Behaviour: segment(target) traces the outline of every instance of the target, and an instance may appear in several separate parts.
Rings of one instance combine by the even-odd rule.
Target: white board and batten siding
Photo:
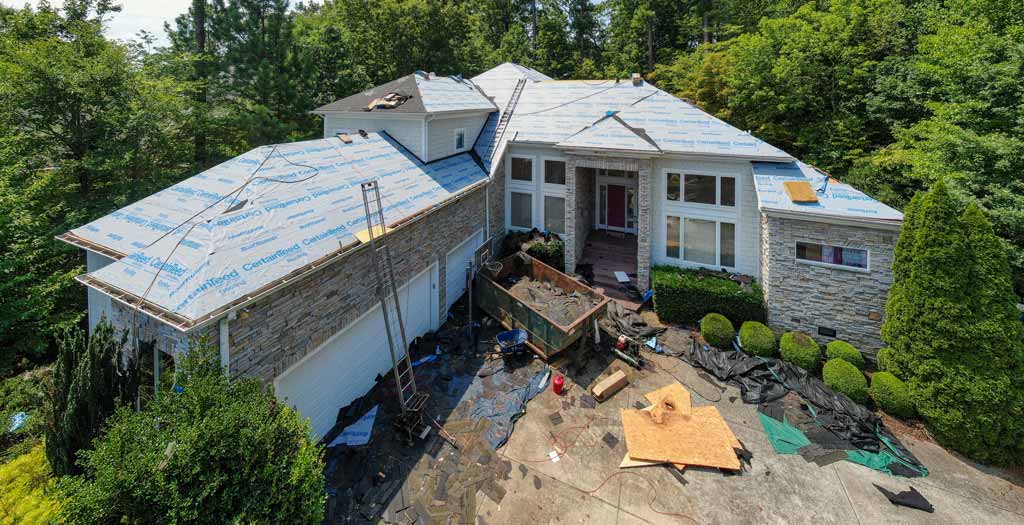
[[[680,217],[681,221],[690,218],[733,223],[736,227],[735,245],[736,265],[729,270],[760,278],[760,221],[750,161],[728,161],[662,158],[655,161],[652,176],[652,264],[666,264],[684,267],[698,267],[702,265],[687,262],[681,252],[679,259],[666,256],[667,216]],[[725,176],[736,178],[736,205],[732,207],[685,203],[681,195],[679,201],[668,201],[667,196],[667,173]],[[680,230],[685,228],[681,223]]]
[[[424,117],[416,115],[412,116],[394,115],[366,117],[356,116],[345,113],[327,113],[324,118],[324,126],[325,138],[333,137],[340,133],[354,134],[361,130],[369,132],[374,131],[385,131],[392,137],[421,160],[425,160],[424,153],[424,146],[425,126]]]
[[[111,317],[112,301],[111,297],[91,287],[87,287],[88,315],[88,327],[90,335],[96,326],[104,316],[108,319]],[[116,261],[98,253],[86,250],[87,273],[91,273],[105,267]]]
[[[445,293],[446,297],[445,312],[458,300],[466,290],[466,284],[467,276],[466,272],[467,264],[472,258],[475,252],[484,242],[484,236],[482,228],[476,232],[446,254],[446,261],[445,265],[446,283]]]
[[[329,340],[273,380],[276,394],[281,401],[297,410],[301,415],[310,419],[313,437],[320,439],[334,426],[339,410],[367,392],[374,386],[376,375],[388,373],[392,366],[381,308],[378,304],[333,336]],[[398,292],[407,336],[409,341],[439,327],[438,296],[438,264],[434,263],[401,287]]]
[[[476,139],[484,125],[489,114],[487,111],[473,114],[449,117],[445,116],[434,116],[427,121],[427,156],[424,160],[428,162],[471,150]],[[456,130],[465,130],[465,140],[462,149],[456,149]]]

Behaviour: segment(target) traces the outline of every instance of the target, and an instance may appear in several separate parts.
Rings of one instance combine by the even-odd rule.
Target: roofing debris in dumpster
[[[596,298],[583,295],[577,291],[567,292],[551,283],[532,279],[528,277],[521,277],[507,289],[513,296],[530,306],[543,315],[561,325],[569,325],[598,305],[600,301]]]

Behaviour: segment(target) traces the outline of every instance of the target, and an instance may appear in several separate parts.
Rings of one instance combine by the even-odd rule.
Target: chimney
[[[643,79],[639,73],[632,73],[631,78],[633,87],[634,86],[640,87],[643,83]]]

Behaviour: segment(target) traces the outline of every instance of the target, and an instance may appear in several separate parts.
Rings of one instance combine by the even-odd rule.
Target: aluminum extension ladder
[[[361,184],[363,200],[371,252],[373,253],[377,290],[381,305],[385,328],[402,416],[398,426],[407,433],[408,442],[412,444],[414,436],[420,434],[426,427],[422,419],[422,410],[428,398],[427,394],[418,391],[409,352],[389,247],[381,238],[387,231],[378,183],[374,180]]]

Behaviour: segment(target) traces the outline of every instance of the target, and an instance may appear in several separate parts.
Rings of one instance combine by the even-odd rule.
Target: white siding
[[[336,136],[339,132],[354,133],[361,129],[367,131],[385,131],[420,159],[425,161],[423,144],[424,140],[424,121],[422,117],[399,118],[392,116],[378,118],[368,117],[357,117],[346,114],[327,114],[324,119],[324,138]]]
[[[749,161],[705,161],[661,158],[655,161],[655,168],[652,174],[652,264],[671,264],[681,266],[695,266],[682,260],[666,257],[666,215],[736,223],[736,271],[759,278],[760,266],[759,253],[760,223],[751,167]],[[714,207],[666,200],[666,172],[725,176],[736,177],[736,205],[734,210],[727,207]]]
[[[95,327],[104,316],[109,320],[111,319],[111,298],[108,296],[90,287],[87,287],[88,313],[88,327],[90,335]],[[86,250],[87,268],[87,272],[91,273],[100,269],[114,262],[114,259],[109,258],[100,254]]]
[[[460,152],[471,150],[475,141],[487,118],[489,113],[482,113],[473,115],[450,118],[443,118],[435,117],[427,123],[427,135],[428,149],[427,162],[453,155]],[[465,130],[465,141],[463,149],[456,151],[455,144],[455,132],[458,128]]]

